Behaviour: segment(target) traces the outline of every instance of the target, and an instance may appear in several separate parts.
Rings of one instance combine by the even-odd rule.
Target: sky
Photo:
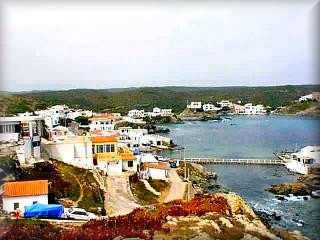
[[[320,0],[252,1],[154,1],[150,0],[140,1],[34,1],[0,0],[0,70],[1,90],[10,91],[49,90],[60,90],[76,88],[112,88],[150,86],[197,86],[201,87],[232,86],[263,86],[293,84],[317,84],[316,69],[318,61],[316,57],[314,7]]]

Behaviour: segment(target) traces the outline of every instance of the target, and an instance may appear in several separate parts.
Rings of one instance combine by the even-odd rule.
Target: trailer
[[[26,206],[25,208],[24,215],[25,218],[33,218],[31,217],[38,218],[52,218],[56,219],[61,218],[62,214],[64,213],[64,209],[63,205],[57,204],[43,204],[37,203],[30,206]]]

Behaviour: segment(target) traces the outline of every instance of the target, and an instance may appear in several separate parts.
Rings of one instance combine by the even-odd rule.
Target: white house
[[[119,129],[117,131],[117,136],[119,136],[119,143],[124,143],[127,147],[132,148],[140,147],[139,146],[139,144],[141,140],[142,136],[147,135],[148,133],[147,129],[134,129],[130,127],[119,127]]]
[[[206,103],[208,104],[203,104],[203,109],[205,112],[210,111],[217,111],[222,109],[217,107],[216,107],[212,104]]]
[[[9,213],[14,211],[19,208],[23,213],[24,207],[29,206],[36,203],[48,204],[48,180],[36,180],[34,181],[24,181],[8,182],[4,183],[3,188],[2,200],[3,202],[3,210]]]
[[[216,103],[219,104],[222,108],[225,107],[232,108],[233,107],[233,103],[230,101],[226,100],[222,100],[222,101]]]
[[[146,121],[142,121],[144,120],[140,118],[128,117],[130,116],[125,116],[122,118],[124,122],[125,121],[126,121],[130,123],[142,124],[146,124]]]
[[[74,135],[67,129],[69,128],[61,126],[57,126],[53,128],[48,130],[49,138],[49,140],[59,140],[59,139],[61,140],[67,138],[69,136]]]
[[[42,110],[34,112],[41,117],[44,118],[45,124],[49,129],[50,129],[58,125],[59,125],[60,114],[59,111],[51,110]]]
[[[153,113],[160,115],[161,113],[161,109],[158,107],[154,107],[153,109]]]
[[[79,109],[75,110],[71,110],[67,113],[66,118],[68,118],[74,120],[78,117],[82,116],[85,117],[91,117],[93,116],[93,112],[90,110],[86,110]]]
[[[172,109],[161,109],[161,113],[160,111],[161,116],[171,116],[172,114]]]
[[[95,115],[89,119],[90,123],[89,122],[90,131],[96,130],[100,130],[105,131],[114,130],[114,127],[116,123],[122,119],[118,114],[108,113],[101,113],[103,114]]]
[[[200,102],[192,102],[189,104],[187,104],[187,108],[192,109],[201,109],[202,107],[202,103]]]
[[[92,144],[93,164],[96,169],[104,173],[111,174],[118,174],[124,171],[137,171],[137,159],[129,149],[124,147],[123,148],[119,147],[118,140],[115,136],[96,136],[90,138]]]
[[[313,98],[313,94],[307,94],[309,95],[302,96],[299,98],[299,102],[310,100],[314,99]]]
[[[17,151],[18,158],[21,164],[26,163],[27,160],[31,160],[32,158],[36,159],[40,158],[40,138],[43,134],[43,130],[44,126],[43,125],[44,119],[38,116],[28,116],[24,117],[0,117],[0,142],[13,142],[11,143],[20,142],[20,147]]]
[[[320,146],[307,146],[303,148],[298,152],[294,153],[291,154],[291,158],[285,162],[286,167],[291,171],[293,171],[302,174],[308,174],[310,166],[311,167],[315,165],[313,164],[319,164],[320,162]]]
[[[166,145],[168,145],[172,144],[172,139],[167,137],[162,136],[153,134],[146,134],[142,136],[141,137],[139,143],[140,146],[143,147],[149,146],[154,147],[162,148],[166,148]]]
[[[312,145],[314,146],[307,146],[301,149],[300,152],[294,153],[292,154],[293,158],[298,158],[307,157],[313,159],[314,159],[315,163],[320,163],[320,146],[316,146]]]
[[[130,110],[128,113],[129,118],[130,117],[137,118],[142,118],[146,115],[145,114],[144,110],[132,109],[134,110]]]

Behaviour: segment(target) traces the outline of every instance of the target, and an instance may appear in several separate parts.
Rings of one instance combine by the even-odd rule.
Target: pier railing
[[[243,159],[231,159],[219,158],[201,157],[193,157],[189,158],[185,158],[185,159],[187,162],[191,162],[203,164],[244,164],[263,165],[283,165],[284,163],[284,161],[279,159],[247,159],[249,158]],[[184,161],[184,159],[183,159],[179,161]]]

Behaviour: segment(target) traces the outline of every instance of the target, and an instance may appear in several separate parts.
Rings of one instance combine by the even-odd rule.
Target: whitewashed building
[[[260,104],[256,105],[251,104],[253,103],[248,103],[244,105],[242,105],[234,104],[234,111],[236,114],[253,115],[265,115],[267,112],[266,107]]]
[[[38,203],[44,204],[48,204],[48,180],[36,180],[34,181],[25,181],[7,182],[2,186],[3,190],[2,198],[3,204],[3,210],[9,213],[15,211],[17,208],[23,212],[25,207]]]
[[[189,104],[187,104],[187,108],[192,109],[201,109],[202,107],[202,103],[200,102],[192,102]]]
[[[203,109],[205,112],[212,111],[213,112],[214,111],[218,111],[222,109],[220,108],[215,106],[215,105],[207,103],[208,104],[203,104]]]
[[[44,130],[43,122],[44,122],[43,118],[37,116],[17,117],[0,117],[0,142],[4,143],[7,142],[15,143],[19,142],[20,147],[17,151],[19,161],[23,164],[32,159],[40,159],[40,139],[43,134],[43,128]]]
[[[309,95],[302,96],[299,98],[299,102],[310,100],[313,100],[313,94],[307,94]]]
[[[140,143],[143,136],[148,134],[148,133],[147,129],[134,129],[130,127],[119,127],[119,128],[117,131],[117,136],[119,136],[119,143],[123,143],[125,145],[130,148],[135,148],[140,146]]]
[[[67,113],[66,118],[74,120],[78,117],[82,116],[85,117],[91,117],[93,116],[93,112],[90,110],[86,110],[78,109],[76,110],[71,110]]]
[[[134,118],[142,118],[146,115],[145,114],[144,110],[132,109],[134,110],[130,110],[128,113],[128,116]]]
[[[118,114],[110,113],[102,113],[104,114],[95,115],[91,118],[89,120],[90,123],[89,124],[90,131],[97,130],[107,131],[114,130],[114,127],[116,123],[122,119]]]
[[[230,101],[226,100],[222,100],[222,101],[216,103],[219,104],[222,108],[225,107],[232,108],[233,107],[233,103]]]

